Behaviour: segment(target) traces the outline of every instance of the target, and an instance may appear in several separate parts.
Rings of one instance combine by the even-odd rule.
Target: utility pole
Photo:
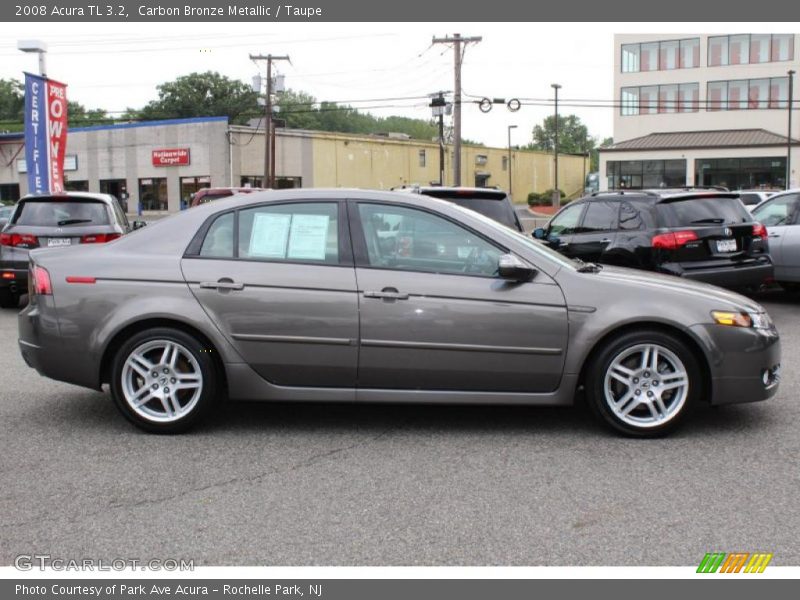
[[[558,91],[562,86],[559,84],[555,83],[550,85],[554,89],[555,95],[555,99],[554,103],[555,109],[555,118],[554,129],[555,133],[554,138],[554,189],[552,197],[552,205],[556,208],[560,206],[560,194],[558,184],[558,134],[559,130],[558,125]]]
[[[273,61],[285,60],[291,62],[288,55],[281,56],[267,55],[252,55],[251,53],[250,58],[253,62],[260,61],[267,61],[267,71],[265,113],[265,149],[264,172],[264,187],[270,188],[274,187],[275,180],[274,163],[271,156],[274,151],[274,141],[273,143],[274,131],[272,125],[272,65]]]
[[[508,193],[509,199],[510,197],[513,203],[512,181],[512,157],[511,134],[511,130],[517,128],[517,125],[507,125],[508,137],[508,155],[507,159],[508,163]]]
[[[789,82],[788,113],[787,149],[787,163],[786,186],[787,190],[791,188],[791,162],[792,140],[792,124],[793,98],[793,82],[795,71],[793,70],[788,70]]]
[[[454,136],[454,158],[453,162],[454,176],[454,186],[461,186],[461,72],[464,52],[468,43],[477,43],[482,41],[482,37],[478,36],[468,37],[462,37],[460,33],[456,33],[451,37],[438,38],[434,37],[432,41],[433,44],[453,44],[454,54]]]

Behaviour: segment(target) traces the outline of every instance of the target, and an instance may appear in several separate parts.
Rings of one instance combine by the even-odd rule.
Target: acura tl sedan
[[[471,210],[421,194],[336,190],[261,191],[246,198],[222,199],[176,215],[107,244],[35,250],[30,253],[30,305],[19,314],[19,346],[26,362],[46,377],[100,390],[105,383],[124,417],[149,432],[180,432],[197,423],[218,400],[389,402],[570,406],[579,390],[600,419],[622,433],[642,437],[664,434],[684,419],[693,406],[706,402],[715,405],[764,400],[776,394],[780,375],[780,337],[765,310],[748,298],[708,285],[627,269],[573,261]]]

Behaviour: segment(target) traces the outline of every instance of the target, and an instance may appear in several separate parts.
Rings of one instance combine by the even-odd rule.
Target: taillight
[[[8,233],[2,233],[0,236],[0,245],[6,246],[23,248],[28,249],[37,248],[39,244],[36,236],[28,234]]]
[[[752,234],[755,237],[759,237],[763,239],[767,239],[768,235],[767,228],[761,223],[757,223],[753,225]]]
[[[118,233],[112,233],[110,234],[97,234],[85,235],[81,237],[81,243],[106,243],[118,238],[122,235]]]
[[[686,230],[655,235],[652,239],[651,243],[652,247],[661,249],[674,250],[692,241],[696,241],[698,237],[694,231]]]
[[[34,264],[31,275],[33,295],[52,295],[52,287],[49,272],[44,268]]]

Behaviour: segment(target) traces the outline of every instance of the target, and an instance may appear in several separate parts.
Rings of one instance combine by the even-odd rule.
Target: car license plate
[[[717,252],[723,253],[724,252],[735,252],[737,249],[737,244],[735,239],[730,239],[726,240],[720,240],[716,242]]]
[[[47,242],[47,247],[51,247],[70,246],[72,242],[72,238],[49,238]]]

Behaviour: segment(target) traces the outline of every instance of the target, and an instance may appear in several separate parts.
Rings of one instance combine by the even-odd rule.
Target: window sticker
[[[284,214],[256,213],[253,220],[249,248],[249,255],[253,257],[274,258],[285,259],[292,215]]]
[[[303,260],[324,260],[326,256],[326,244],[330,218],[328,215],[319,215],[297,214],[292,217],[287,256],[288,259]]]

